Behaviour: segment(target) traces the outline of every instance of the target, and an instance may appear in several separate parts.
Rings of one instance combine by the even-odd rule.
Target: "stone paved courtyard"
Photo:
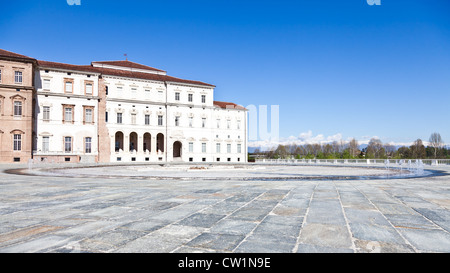
[[[450,252],[450,176],[442,176],[408,179],[341,180],[322,181],[306,180],[267,181],[219,180],[213,181],[189,179],[157,180],[122,178],[62,177],[17,175],[4,173],[11,165],[0,165],[0,252],[156,252],[160,253],[177,252],[295,253],[312,252]],[[450,172],[450,167],[433,167],[442,171]]]

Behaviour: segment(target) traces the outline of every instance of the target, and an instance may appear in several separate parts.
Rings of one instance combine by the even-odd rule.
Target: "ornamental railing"
[[[397,165],[402,166],[400,165],[416,164],[420,163],[424,165],[436,166],[441,165],[450,165],[450,159],[256,159],[254,163],[281,164],[368,164],[366,165],[375,164],[385,165],[388,164]]]

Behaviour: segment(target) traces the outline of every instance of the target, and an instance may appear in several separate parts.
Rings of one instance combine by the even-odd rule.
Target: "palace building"
[[[32,141],[33,137],[33,127],[34,121],[33,117],[35,88],[33,83],[34,79],[34,71],[36,67],[36,60],[32,58],[0,49],[0,162],[25,162],[32,157],[32,153],[33,145]]]
[[[198,81],[186,80],[170,76],[165,71],[129,61],[95,61],[88,65],[76,65],[37,60],[7,51],[0,50],[0,135],[1,150],[0,162],[23,162],[31,158],[38,161],[63,162],[247,162],[247,109],[234,103],[214,101],[214,85]],[[16,72],[21,72],[22,80],[20,84],[13,79]]]

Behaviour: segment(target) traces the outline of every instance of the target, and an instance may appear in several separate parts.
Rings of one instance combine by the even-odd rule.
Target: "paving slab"
[[[3,172],[12,166],[0,165],[0,252],[61,252],[65,253],[86,252],[164,253],[169,252],[185,253],[204,252],[297,253],[340,252],[369,253],[450,252],[450,176],[392,179],[335,180],[270,179],[232,180],[234,174],[226,179],[203,180],[199,179],[136,179],[132,178],[32,176],[10,174]],[[288,176],[301,174],[297,169],[287,166],[271,166],[260,173],[255,169],[244,171],[240,170],[239,175],[260,176],[264,174]],[[358,168],[348,168],[338,167],[337,172],[341,175],[358,172]],[[118,171],[133,174],[139,166],[130,166]],[[330,167],[323,168],[318,166],[323,175],[331,175],[334,169]],[[310,175],[316,170],[314,166],[302,167],[305,174]],[[107,173],[115,169],[85,168],[88,172],[101,171]],[[431,167],[450,174],[450,166]],[[363,172],[384,172],[385,171],[364,169]],[[210,173],[202,173],[204,179]]]

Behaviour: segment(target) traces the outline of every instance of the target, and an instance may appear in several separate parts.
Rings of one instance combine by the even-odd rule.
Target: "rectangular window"
[[[14,117],[21,117],[22,115],[22,102],[18,101],[15,101],[14,104]]]
[[[48,136],[44,136],[42,140],[42,151],[44,152],[48,152],[49,150],[49,138]]]
[[[107,124],[108,120],[108,112],[105,112],[105,121]]]
[[[86,93],[86,95],[92,95],[93,93],[93,87],[92,83],[87,83],[85,87]]]
[[[201,97],[202,103],[206,103],[206,95],[202,95]]]
[[[14,141],[13,145],[14,151],[21,151],[21,144],[22,140],[21,136],[23,135],[19,134],[14,134]]]
[[[231,144],[227,144],[227,153],[231,153]]]
[[[117,124],[122,124],[122,113],[117,113]]]
[[[189,127],[193,127],[193,117],[189,117]]]
[[[0,68],[0,83],[2,80],[2,70]]]
[[[178,101],[180,100],[180,94],[181,93],[177,92],[175,94],[175,100]]]
[[[49,121],[50,119],[50,107],[46,106],[44,106],[43,109],[43,120],[45,121]]]
[[[23,78],[22,77],[22,72],[20,71],[15,71],[15,83],[22,83]]]
[[[230,129],[231,127],[231,121],[229,120],[227,120],[227,129]]]
[[[65,137],[64,140],[64,149],[66,153],[68,153],[72,152],[72,137]]]
[[[150,125],[150,115],[145,115],[145,125]]]
[[[193,151],[193,142],[189,142],[189,152],[192,153]]]
[[[241,144],[237,144],[237,153],[241,153]]]
[[[220,128],[220,119],[217,119],[217,128]]]
[[[50,80],[48,79],[44,79],[43,84],[43,89],[46,90],[50,90]]]
[[[73,82],[71,81],[66,81],[65,84],[65,93],[73,93]]]
[[[179,120],[180,118],[179,117],[175,117],[175,126],[179,126]]]
[[[136,123],[136,114],[131,114],[131,124],[135,125]]]
[[[160,115],[158,117],[158,126],[163,126],[163,117],[164,116]]]
[[[193,94],[188,94],[188,101],[191,102],[193,101]]]
[[[220,153],[221,147],[220,148],[221,144],[220,143],[216,143],[216,153]]]
[[[90,108],[86,108],[85,111],[85,123],[93,123],[93,110]]]
[[[206,126],[206,118],[202,118],[202,128],[205,128]]]
[[[239,130],[241,126],[241,122],[239,119],[237,122],[237,129]]]
[[[206,143],[202,143],[202,153],[206,153]]]
[[[73,118],[72,120],[73,114],[73,109],[71,107],[68,107],[64,108],[64,121],[67,122],[73,122]]]
[[[90,137],[86,137],[85,140],[85,153],[91,153],[92,151],[92,138]]]
[[[122,93],[123,87],[121,86],[117,86],[117,91],[118,93]]]

